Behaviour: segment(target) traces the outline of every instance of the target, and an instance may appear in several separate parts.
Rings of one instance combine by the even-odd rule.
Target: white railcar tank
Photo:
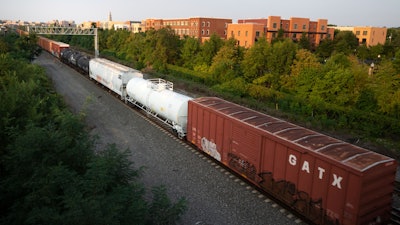
[[[137,101],[147,109],[144,109],[150,111],[158,117],[162,117],[169,121],[179,134],[186,134],[188,107],[188,101],[192,99],[192,98],[182,94],[173,91],[173,83],[160,79],[152,79],[146,80],[139,78],[132,78],[127,85],[127,93],[130,99],[129,101]]]

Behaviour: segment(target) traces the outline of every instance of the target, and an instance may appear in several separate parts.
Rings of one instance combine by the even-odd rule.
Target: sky
[[[284,0],[195,0],[142,0],[138,1],[132,0],[0,0],[0,20],[20,20],[34,22],[47,22],[53,20],[72,20],[76,23],[81,23],[87,21],[106,21],[111,11],[113,21],[140,21],[148,18],[169,19],[174,19],[196,17],[207,17],[232,19],[235,24],[238,19],[261,18],[268,18],[268,16],[279,16],[283,19],[290,19],[290,17],[304,17],[314,21],[318,19],[328,19],[328,23],[340,26],[362,26],[393,27],[400,27],[400,0]]]

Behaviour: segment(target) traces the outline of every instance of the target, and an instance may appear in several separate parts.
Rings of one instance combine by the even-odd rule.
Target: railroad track
[[[400,181],[396,180],[395,182],[394,193],[395,195],[400,196]]]
[[[391,218],[392,225],[400,225],[400,207],[394,205],[391,212],[392,220]],[[396,201],[395,197],[396,198],[400,197],[400,181],[395,180],[394,191],[394,200],[392,201]]]

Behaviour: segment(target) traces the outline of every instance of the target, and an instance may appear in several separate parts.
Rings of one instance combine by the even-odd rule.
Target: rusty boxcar
[[[188,110],[188,127],[187,139],[204,151],[241,175],[251,182],[260,187],[309,219],[316,224],[343,224],[347,225],[370,224],[383,224],[389,220],[394,182],[397,165],[395,160],[385,156],[287,122],[235,104],[215,97],[204,97],[189,101]]]
[[[38,36],[38,44],[39,46],[58,58],[60,58],[61,54],[61,50],[62,51],[65,49],[69,48],[69,44],[64,43],[62,42],[58,42],[47,38],[41,37],[43,36]]]

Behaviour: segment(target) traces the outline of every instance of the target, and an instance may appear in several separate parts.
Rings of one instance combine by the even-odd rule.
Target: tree
[[[339,68],[336,70],[331,70],[324,75],[322,79],[317,79],[310,95],[310,99],[322,99],[326,102],[335,104],[339,106],[346,106],[353,105],[358,96],[353,90],[355,85],[354,77],[350,69]]]
[[[178,35],[175,34],[174,30],[173,30],[169,27],[165,28],[163,28],[158,30],[156,34],[156,37],[158,41],[157,46],[158,48],[162,48],[161,47],[166,49],[167,63],[172,64],[176,64],[179,60],[179,56],[180,52],[179,50],[181,46],[181,42]]]
[[[244,56],[244,58],[242,62],[243,73],[246,80],[250,82],[255,79],[262,76],[268,72],[268,66],[267,59],[268,61],[269,48],[271,48],[270,44],[267,42],[266,38],[260,38],[257,42],[247,50]]]
[[[372,77],[373,81],[373,89],[375,93],[379,110],[380,112],[396,118],[400,118],[400,112],[399,114],[400,104],[400,74],[395,72],[396,71],[392,64],[388,60],[383,60],[379,65],[379,69],[376,74]]]
[[[179,38],[170,27],[155,30],[153,29],[146,31],[146,34],[144,44],[145,45],[143,53],[144,62],[147,67],[151,67],[161,72],[165,72],[167,68],[167,64],[174,64],[179,61],[179,51],[180,43]]]
[[[320,71],[321,67],[321,65],[318,61],[317,57],[314,54],[307,50],[303,49],[299,49],[296,54],[296,56],[291,67],[291,74],[284,77],[283,76],[282,82],[284,87],[288,90],[295,90],[296,88],[299,84],[295,84],[299,78],[303,73],[303,71],[309,70]]]
[[[321,65],[316,57],[313,53],[309,51],[304,49],[301,49],[297,51],[295,58],[291,67],[291,76],[299,76],[302,70],[307,69],[316,68],[314,69],[318,69],[322,66]]]
[[[369,50],[370,48],[370,58],[377,61],[381,60],[383,57],[384,50],[384,46],[381,44],[376,44],[378,45],[370,46]]]
[[[397,51],[394,58],[392,62],[393,64],[394,69],[395,69],[397,74],[400,74],[400,49],[398,50]]]
[[[210,68],[210,72],[211,72],[215,81],[222,83],[233,79],[241,74],[241,71],[239,66],[241,61],[243,57],[243,50],[241,46],[236,45],[236,41],[233,38],[226,41],[224,46],[219,50],[217,54],[213,59],[212,64]]]
[[[336,70],[338,68],[349,68],[352,66],[352,62],[348,56],[347,56],[343,53],[337,53],[335,54],[334,54],[328,59],[324,65],[324,71],[328,72],[332,70]]]
[[[298,45],[299,43],[300,48],[304,49],[311,50],[311,44],[309,39],[306,33],[302,33],[302,35],[300,39]]]
[[[210,37],[211,38],[207,40],[201,45],[201,49],[200,53],[196,59],[196,65],[202,65],[211,66],[214,57],[218,52],[223,45],[224,45],[223,41],[217,34],[213,33]]]
[[[20,57],[27,59],[30,61],[34,59],[34,58],[37,54],[38,49],[37,44],[37,36],[34,34],[30,34],[27,36],[21,36],[16,40],[15,47]]]
[[[0,215],[0,224],[74,224],[78,225],[95,224],[159,224],[159,220],[173,225],[186,210],[186,202],[184,198],[178,199],[176,203],[171,202],[165,194],[165,189],[161,188],[153,194],[153,199],[149,201],[142,183],[138,180],[144,170],[134,168],[128,149],[124,151],[117,149],[115,145],[110,145],[103,149],[96,149],[95,144],[95,139],[89,135],[80,115],[74,115],[66,109],[65,105],[61,103],[61,97],[56,95],[43,69],[35,65],[28,64],[25,60],[11,58],[17,54],[0,54],[0,104],[8,105],[0,109]],[[157,213],[151,211],[155,206],[159,207]],[[158,204],[161,202],[169,204]]]
[[[358,46],[355,52],[357,57],[363,62],[367,59],[370,59],[370,50],[367,46],[363,45],[359,45],[361,46]]]
[[[194,60],[197,55],[200,51],[200,44],[198,40],[194,38],[190,37],[186,37],[184,40],[184,42],[181,53],[181,59],[183,63],[183,67],[190,69],[193,69],[195,65],[195,61]]]
[[[126,60],[133,63],[137,69],[141,69],[145,67],[146,66],[145,59],[145,55],[146,49],[145,51],[146,45],[146,33],[136,33],[130,36],[128,40],[125,42],[127,42],[125,50]]]
[[[334,48],[336,52],[340,53],[344,53],[345,55],[349,55],[355,52],[354,51],[358,46],[358,40],[354,33],[351,31],[341,31],[334,37],[335,48]]]
[[[309,99],[310,95],[313,91],[315,87],[316,83],[319,79],[322,79],[323,75],[318,67],[309,67],[300,70],[298,75],[296,76],[290,77],[294,80],[286,83],[288,84],[286,84],[289,88],[289,90],[293,90],[295,92],[295,96],[296,96],[302,99]],[[290,83],[294,81],[294,85]]]
[[[333,40],[326,38],[321,41],[316,49],[316,54],[320,59],[321,62],[323,62],[331,56],[334,50],[334,44],[335,44]]]
[[[297,45],[289,39],[285,39],[284,41],[280,42],[275,42],[270,49],[267,60],[268,68],[269,72],[274,75],[273,82],[272,80],[271,88],[274,88],[275,90],[279,90],[281,85],[280,82],[282,76],[290,74],[290,70],[297,50]]]

